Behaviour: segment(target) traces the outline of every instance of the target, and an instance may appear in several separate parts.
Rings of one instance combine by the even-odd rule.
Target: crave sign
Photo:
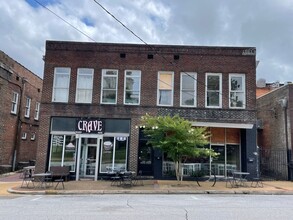
[[[104,133],[104,121],[98,118],[79,118],[81,119],[77,119],[76,124],[76,132],[81,133]]]

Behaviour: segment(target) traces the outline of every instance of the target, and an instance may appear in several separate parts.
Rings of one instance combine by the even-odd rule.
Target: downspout
[[[25,89],[25,82],[27,82],[28,81],[24,78],[21,78],[22,86],[20,86],[18,85],[20,89],[20,97],[19,106],[17,114],[17,127],[16,131],[15,140],[13,151],[12,166],[12,171],[15,171],[16,167],[17,155],[18,146],[20,145],[20,137],[22,121],[21,120],[21,114],[22,106],[23,96]]]

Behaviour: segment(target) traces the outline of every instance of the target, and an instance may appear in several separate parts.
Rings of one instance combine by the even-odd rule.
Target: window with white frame
[[[190,72],[188,73],[184,72],[182,73],[181,74],[181,79],[180,98],[180,105],[186,107],[195,107],[196,105],[196,90],[197,74],[195,73]]]
[[[174,76],[174,72],[168,72],[162,71],[158,73],[158,85],[157,100],[157,104],[163,106],[172,106],[173,104],[173,86]]]
[[[124,104],[129,104],[136,105],[140,104],[140,95],[141,77],[141,71],[137,70],[127,70],[126,69],[125,74],[124,97]]]
[[[117,102],[117,90],[118,74],[118,70],[104,69],[102,71],[102,84],[101,89],[102,87],[101,96],[101,103],[104,104],[116,104]]]
[[[76,96],[76,103],[91,103],[92,101],[93,82],[93,74],[94,70],[89,68],[78,68],[77,77]]]
[[[230,108],[245,108],[245,74],[229,74],[229,97],[230,97],[229,101],[230,105],[229,103]]]
[[[26,140],[27,138],[27,134],[28,133],[24,132],[22,134],[22,138],[21,136],[22,140]]]
[[[27,97],[26,99],[25,110],[25,115],[23,115],[27,118],[31,117],[30,116],[30,110],[31,102],[31,98]]]
[[[36,134],[34,133],[31,134],[31,139],[32,141],[36,139]]]
[[[35,109],[34,120],[39,120],[40,105],[40,104],[41,103],[37,102],[36,103]]]
[[[221,108],[222,106],[222,74],[220,73],[206,73],[206,107],[211,108]]]
[[[61,67],[57,67],[56,69],[55,67],[54,78],[53,93],[52,98],[52,102],[68,102],[69,93],[70,75],[70,68]]]
[[[16,114],[17,112],[18,104],[19,94],[17,92],[13,92],[12,99],[12,103],[11,112],[12,114]]]

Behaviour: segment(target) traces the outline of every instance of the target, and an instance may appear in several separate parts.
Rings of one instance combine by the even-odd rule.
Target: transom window
[[[182,106],[191,107],[195,107],[196,105],[196,90],[197,74],[195,73],[187,73],[183,72],[185,73],[181,73],[181,80],[180,99],[180,105]]]
[[[93,69],[85,68],[80,68],[78,69],[77,78],[76,97],[76,103],[91,103],[92,101],[93,82],[93,74],[94,70]]]
[[[104,69],[102,71],[102,84],[101,99],[101,103],[106,104],[116,104],[117,102],[117,90],[118,74],[118,70],[114,70]]]
[[[230,96],[229,94],[230,99],[229,100],[229,104],[230,108],[245,108],[245,75],[243,74],[230,74],[229,77],[229,90]]]
[[[140,95],[141,77],[141,71],[137,70],[126,70],[125,72],[125,76],[124,95],[124,104],[129,104],[136,105],[140,104]]]
[[[17,92],[13,92],[12,99],[12,103],[11,112],[12,114],[16,114],[17,112],[18,104],[19,94]]]
[[[206,76],[206,107],[213,108],[221,108],[222,106],[222,74],[220,73],[207,73]]]
[[[174,72],[163,72],[163,71],[158,73],[158,85],[157,100],[157,104],[163,106],[172,106],[173,104],[173,86],[174,76]]]
[[[70,68],[57,67],[56,69],[55,67],[54,78],[53,93],[52,98],[52,102],[68,102],[69,93],[70,75]]]
[[[23,115],[27,118],[31,117],[30,116],[30,113],[31,99],[27,97],[26,100],[25,111],[25,115]]]

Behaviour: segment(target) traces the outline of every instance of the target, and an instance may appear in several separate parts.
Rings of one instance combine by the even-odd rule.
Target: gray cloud
[[[181,1],[175,0],[139,0],[133,1],[125,0],[98,1],[135,33],[148,43],[191,45],[222,46],[251,46],[257,48],[257,58],[260,62],[257,71],[257,78],[264,78],[268,81],[292,81],[293,61],[293,0],[257,0],[253,1],[241,0],[224,0],[220,1],[208,0],[203,1],[195,0],[185,0]],[[10,0],[0,4],[1,13],[0,18],[1,25],[0,36],[1,45],[0,49],[38,75],[42,77],[43,73],[43,64],[42,57],[45,52],[45,40],[60,40],[89,41],[93,39],[98,42],[115,42],[142,43],[104,11],[93,1],[66,0],[55,1],[50,4],[46,1],[38,1],[46,3],[47,7],[91,38],[90,39],[73,28],[41,6],[30,6],[26,1]]]

